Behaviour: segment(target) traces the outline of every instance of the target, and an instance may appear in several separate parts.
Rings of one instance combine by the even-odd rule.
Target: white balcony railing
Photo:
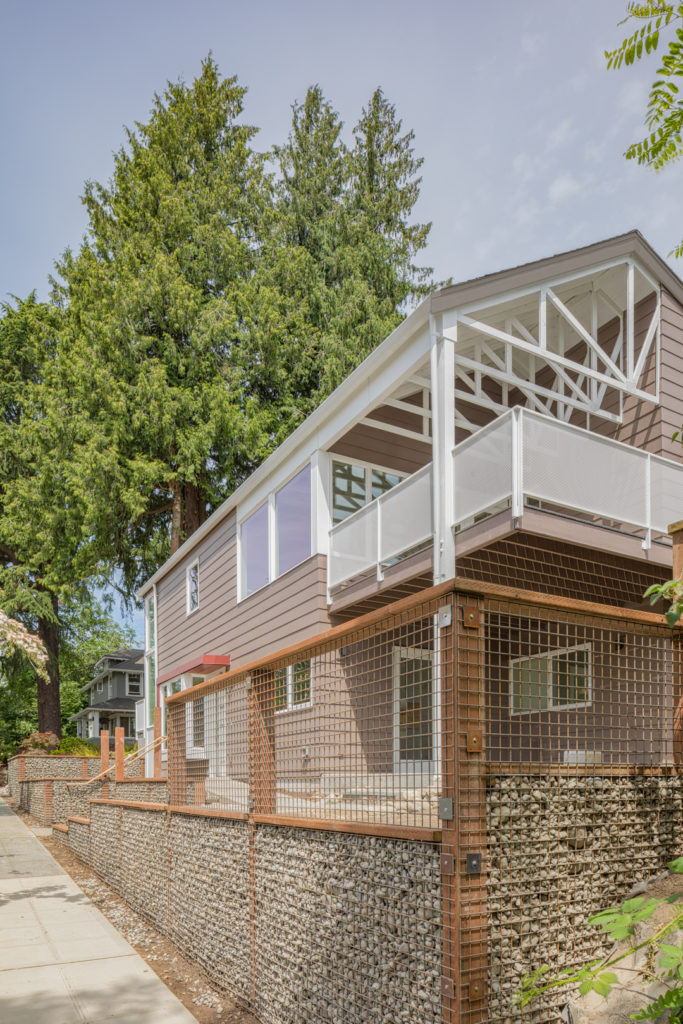
[[[666,534],[668,525],[681,518],[683,507],[683,465],[588,431],[524,409],[515,408],[453,448],[454,488],[454,526],[463,526],[474,517],[509,501],[514,516],[522,516],[526,499],[534,499],[570,511],[642,532],[644,548],[649,546],[653,534]]]
[[[432,467],[430,463],[378,498],[372,501],[333,527],[329,532],[328,575],[328,588],[332,588],[358,575],[374,569],[378,579],[382,579],[382,567],[428,541],[433,535],[432,508]]]
[[[653,534],[666,535],[668,525],[683,516],[683,465],[526,409],[513,408],[452,449],[454,482],[452,527],[464,529],[482,516],[510,506],[515,517],[521,517],[528,500],[541,502],[555,510],[641,535],[644,547],[649,547]],[[429,541],[433,536],[432,464],[428,465],[339,523],[329,533],[328,590],[373,569],[381,581],[384,567]]]

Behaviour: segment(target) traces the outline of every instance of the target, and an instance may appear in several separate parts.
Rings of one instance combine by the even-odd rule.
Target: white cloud
[[[524,33],[520,40],[520,47],[525,56],[530,57],[534,57],[538,56],[542,49],[546,38],[543,33]]]
[[[549,133],[546,147],[548,151],[553,151],[567,144],[575,138],[577,134],[572,118],[569,117],[564,119]]]
[[[577,194],[580,190],[580,184],[573,174],[569,173],[562,173],[555,178],[551,183],[548,189],[548,198],[551,203],[559,203]]]

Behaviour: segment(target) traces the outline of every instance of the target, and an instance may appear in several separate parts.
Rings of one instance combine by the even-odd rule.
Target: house
[[[125,737],[132,742],[135,735],[135,705],[143,695],[144,650],[135,648],[125,648],[107,654],[96,663],[94,678],[81,689],[81,693],[87,696],[87,706],[69,718],[69,722],[76,722],[77,736],[98,741],[101,729],[109,730],[112,740],[116,727],[125,728]]]
[[[144,699],[139,706],[138,739],[150,742],[155,709],[172,695],[376,609],[456,577],[608,604],[619,609],[641,609],[647,585],[670,578],[672,554],[667,528],[683,510],[683,449],[672,437],[683,421],[683,284],[636,230],[586,247],[441,289],[426,298],[290,437],[223,503],[138,592],[145,608]],[[352,794],[361,774],[385,786],[402,779],[431,796],[439,792],[439,748],[443,725],[439,692],[438,624],[430,607],[409,632],[399,628],[374,658],[353,648],[337,653],[325,687],[315,658],[287,664],[273,681],[276,739],[291,786],[333,778]],[[578,623],[551,630],[532,617],[502,613],[488,624],[489,748],[498,761],[595,764],[622,755],[602,750],[606,706],[614,708],[611,665],[621,659],[620,638],[598,639]],[[188,703],[184,755],[203,775],[203,791],[239,810],[245,773],[244,754],[232,749],[227,720],[245,697],[207,692],[206,700]],[[678,738],[653,718],[651,734],[634,739],[623,720],[623,754],[629,761],[678,760]],[[334,723],[350,708],[342,744],[334,745]],[[364,693],[363,714],[352,711],[359,691]]]

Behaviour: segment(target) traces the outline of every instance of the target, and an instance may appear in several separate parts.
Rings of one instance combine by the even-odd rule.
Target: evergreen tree
[[[260,413],[249,393],[238,389],[231,366],[240,343],[240,289],[253,273],[258,251],[257,227],[268,193],[262,160],[250,147],[256,129],[240,122],[245,91],[234,78],[222,79],[210,56],[192,85],[169,84],[163,96],[156,96],[149,121],[127,132],[127,147],[116,153],[112,181],[106,186],[88,182],[83,200],[89,215],[89,231],[78,254],[66,252],[57,267],[61,280],[54,293],[69,314],[69,331],[61,352],[61,390],[68,398],[77,438],[71,483],[100,560],[119,565],[126,593],[157,566],[172,551],[205,520],[207,513],[240,481],[260,440]]]

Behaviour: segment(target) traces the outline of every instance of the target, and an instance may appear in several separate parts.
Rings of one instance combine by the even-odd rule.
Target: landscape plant
[[[549,992],[567,988],[577,991],[582,997],[594,992],[607,1000],[614,989],[622,986],[615,971],[637,952],[645,953],[642,967],[636,972],[645,987],[657,983],[666,990],[654,998],[629,986],[630,991],[638,991],[647,1004],[630,1015],[634,1021],[659,1020],[667,1011],[669,1024],[683,1024],[683,941],[672,941],[683,928],[683,906],[676,906],[683,897],[683,893],[676,893],[662,899],[636,895],[617,906],[605,909],[589,918],[588,924],[598,928],[616,944],[627,942],[626,946],[616,945],[608,956],[577,967],[570,967],[553,974],[550,965],[544,965],[524,977],[515,1001],[521,1008]],[[671,906],[672,910],[664,923],[654,928],[648,936],[638,941],[634,939],[637,926],[650,920],[659,908]],[[683,856],[668,863],[669,870],[675,874],[683,874]]]

